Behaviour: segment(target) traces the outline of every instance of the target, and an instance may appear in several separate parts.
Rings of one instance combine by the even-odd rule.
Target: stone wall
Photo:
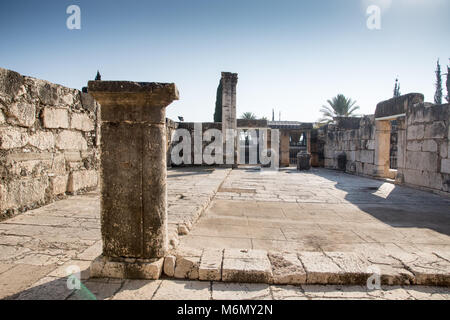
[[[361,118],[336,118],[335,123],[319,128],[317,144],[324,142],[324,167],[332,169],[338,169],[338,157],[341,153],[346,155],[346,172],[375,177],[396,179],[397,183],[404,184],[440,192],[450,192],[450,104],[436,105],[423,102],[423,95],[415,93],[381,102],[377,107],[376,116],[365,116]],[[397,120],[398,126],[398,139],[397,170],[389,170],[390,120]]]
[[[413,105],[409,105],[407,110],[406,119],[406,145],[404,166],[399,167],[399,179],[403,182],[410,185],[420,186],[450,193],[450,104],[434,105],[427,103],[420,103]]]
[[[97,170],[99,169],[98,150],[99,137],[97,127],[97,120],[99,112],[99,106],[92,97],[85,93],[41,80],[23,76],[15,72],[0,68],[0,220],[19,212],[46,204],[67,194],[74,194],[97,187]]]
[[[346,155],[346,171],[352,173],[371,176],[374,175],[375,147],[375,123],[374,116],[365,116],[361,118],[343,118],[337,119],[336,123],[327,125],[319,130],[319,135],[325,138],[324,152],[324,167],[338,170],[338,157],[341,153]]]

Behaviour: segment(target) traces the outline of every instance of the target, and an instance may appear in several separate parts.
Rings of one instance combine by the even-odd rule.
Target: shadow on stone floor
[[[445,235],[450,235],[450,199],[433,193],[394,184],[380,180],[362,177],[329,170],[316,170],[312,174],[320,176],[335,183],[336,188],[347,193],[344,199],[366,213],[384,223],[396,228],[427,228]],[[360,181],[364,181],[362,185]]]

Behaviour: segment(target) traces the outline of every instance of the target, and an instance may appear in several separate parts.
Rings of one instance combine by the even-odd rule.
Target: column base
[[[114,258],[108,257],[101,255],[92,262],[90,268],[90,276],[93,278],[105,278],[128,279],[132,279],[155,280],[159,279],[162,273],[164,258],[151,260],[147,259],[136,259]]]

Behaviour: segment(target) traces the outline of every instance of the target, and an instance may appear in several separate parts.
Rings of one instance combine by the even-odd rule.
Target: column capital
[[[179,93],[175,83],[138,82],[124,81],[88,81],[88,91],[102,106],[114,104],[115,105],[132,106],[149,107],[166,107],[175,100],[179,100]]]
[[[102,121],[111,122],[120,122],[124,121],[133,122],[145,122],[165,124],[165,108],[175,100],[179,100],[179,94],[176,85],[172,83],[168,84],[164,83],[137,82],[121,81],[89,81],[88,86],[88,93],[92,95],[101,105]]]

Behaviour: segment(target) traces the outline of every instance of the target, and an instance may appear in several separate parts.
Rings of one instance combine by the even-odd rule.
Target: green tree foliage
[[[332,122],[334,117],[351,117],[356,116],[355,112],[361,108],[356,105],[356,101],[354,101],[350,98],[346,98],[343,94],[338,94],[337,96],[332,98],[331,100],[327,100],[329,106],[323,105],[320,111],[322,112],[323,118],[319,120],[322,123],[327,123]]]
[[[95,78],[96,81],[100,81],[101,79],[101,75],[99,71],[98,70]]]
[[[437,68],[435,72],[436,74],[436,90],[434,100],[435,104],[442,104],[442,98],[443,92],[442,88],[441,69],[439,61],[439,59],[438,58],[437,64]]]
[[[242,114],[241,118],[247,120],[257,120],[257,116],[253,113],[251,112],[246,112]]]
[[[400,88],[400,84],[397,78],[395,82],[394,93],[394,97],[398,97],[401,96]]]
[[[447,94],[446,101],[450,103],[450,77],[449,79],[450,72],[450,68],[448,65],[447,68],[447,78],[446,82]]]

